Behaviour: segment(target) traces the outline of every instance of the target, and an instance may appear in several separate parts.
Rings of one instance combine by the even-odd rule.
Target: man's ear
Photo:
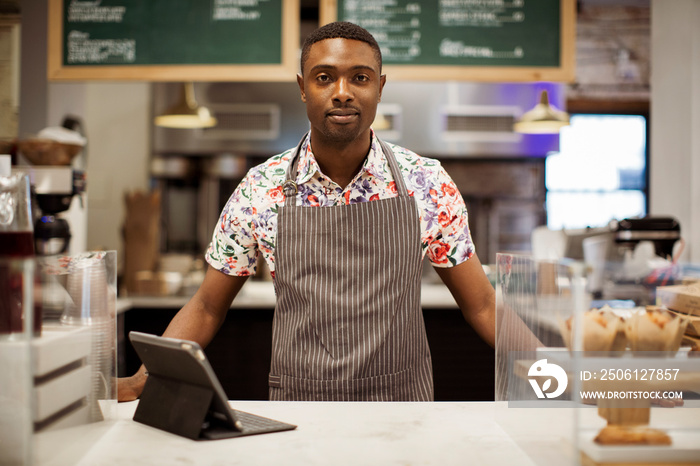
[[[304,88],[304,80],[302,76],[298,74],[297,75],[297,82],[300,89],[301,97],[302,102],[306,103],[306,98]]]
[[[381,99],[383,88],[386,83],[386,75],[381,75],[380,78],[380,86],[378,102],[381,102]]]

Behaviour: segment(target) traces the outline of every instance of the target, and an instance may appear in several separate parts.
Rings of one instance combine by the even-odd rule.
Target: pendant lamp
[[[539,103],[532,109],[524,114],[513,126],[513,130],[518,133],[535,134],[554,134],[559,133],[562,127],[569,125],[569,115],[565,112],[561,111],[550,105],[547,91],[543,90],[540,95]]]
[[[179,102],[164,113],[158,116],[154,119],[154,123],[160,127],[188,129],[205,128],[216,126],[217,121],[206,107],[198,105],[195,98],[193,82],[188,82],[183,84],[181,97]]]

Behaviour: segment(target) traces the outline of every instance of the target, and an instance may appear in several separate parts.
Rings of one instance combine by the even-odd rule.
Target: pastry
[[[631,349],[635,351],[678,351],[688,322],[684,317],[657,306],[648,306],[645,310],[634,314],[627,322],[625,326],[625,333]]]
[[[603,445],[671,445],[671,439],[664,431],[643,426],[631,426],[609,425],[601,430],[594,440],[597,443]]]
[[[624,319],[616,314],[610,307],[606,306],[599,309],[592,309],[584,313],[583,318],[583,351],[624,351],[626,347],[626,341]],[[564,342],[569,349],[572,349],[573,316],[562,323],[561,331]]]

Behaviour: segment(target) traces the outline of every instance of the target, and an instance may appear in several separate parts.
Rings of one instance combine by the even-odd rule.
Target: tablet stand
[[[138,422],[178,435],[193,439],[200,439],[202,430],[215,393],[209,388],[189,384],[151,374],[146,381],[140,400],[133,419]]]

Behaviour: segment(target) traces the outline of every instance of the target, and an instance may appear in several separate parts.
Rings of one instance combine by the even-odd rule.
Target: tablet
[[[200,346],[192,341],[164,337],[133,331],[128,334],[132,344],[146,368],[148,376],[134,417],[135,421],[193,439],[218,439],[291,430],[296,429],[294,425],[232,409],[228,403],[227,396]]]

